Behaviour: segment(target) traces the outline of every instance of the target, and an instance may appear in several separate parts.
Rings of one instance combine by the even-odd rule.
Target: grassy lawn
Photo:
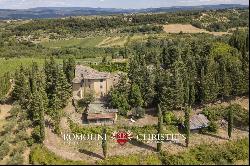
[[[30,66],[31,66],[33,62],[39,63],[37,64],[40,66],[42,66],[43,65],[45,60],[42,58],[13,58],[9,59],[5,60],[7,59],[1,59],[0,57],[0,75],[1,77],[4,73],[8,72],[12,73],[18,68],[22,65],[25,67]],[[62,63],[62,59],[56,59],[57,62]]]

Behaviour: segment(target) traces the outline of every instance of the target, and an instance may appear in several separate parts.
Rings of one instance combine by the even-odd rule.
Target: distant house
[[[77,65],[75,69],[75,77],[72,82],[73,86],[73,95],[74,99],[83,99],[87,92],[95,94],[94,95],[94,97],[98,99],[104,97],[110,91],[111,87],[115,85],[119,81],[119,77],[117,74],[113,74],[106,72],[100,72],[87,66]]]
[[[118,110],[116,109],[109,109],[105,108],[103,104],[101,103],[93,103],[89,105],[87,112],[86,112],[82,114],[82,118],[83,124],[94,124],[98,125],[103,124],[114,124],[117,119],[117,114]]]
[[[193,131],[199,131],[201,129],[205,128],[209,126],[209,121],[205,115],[201,114],[199,114],[191,116],[190,121],[190,130]]]

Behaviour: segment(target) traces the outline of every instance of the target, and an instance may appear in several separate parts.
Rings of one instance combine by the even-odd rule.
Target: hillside
[[[46,18],[57,18],[71,16],[95,15],[104,15],[123,14],[128,13],[126,14],[137,13],[147,13],[151,12],[155,13],[162,12],[171,12],[189,10],[213,10],[218,9],[239,8],[246,8],[250,7],[248,5],[232,4],[222,4],[218,5],[213,5],[191,6],[181,6],[165,7],[157,8],[135,9],[127,9],[105,8],[100,8],[78,7],[45,7],[26,9],[17,9],[13,10],[9,9],[0,9],[0,20],[11,19],[25,19]]]

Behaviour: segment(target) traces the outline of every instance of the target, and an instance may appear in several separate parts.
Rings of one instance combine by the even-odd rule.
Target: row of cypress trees
[[[70,81],[72,78],[72,73],[74,73],[74,68],[75,64],[74,60],[67,60],[62,67],[56,63],[52,56],[49,60],[45,60],[45,64],[41,70],[36,62],[32,64],[31,68],[24,68],[22,65],[19,70],[16,71],[14,78],[14,87],[12,95],[13,99],[17,101],[20,105],[22,109],[26,110],[28,113],[28,117],[32,122],[32,126],[34,129],[33,133],[33,137],[36,142],[43,142],[45,135],[45,115],[48,115],[52,121],[52,125],[55,133],[60,133],[60,129],[59,125],[61,114],[60,110],[66,106],[69,98],[71,94],[71,86]]]

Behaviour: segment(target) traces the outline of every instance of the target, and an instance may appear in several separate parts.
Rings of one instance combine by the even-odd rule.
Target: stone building
[[[75,71],[75,77],[72,82],[73,86],[73,95],[74,99],[82,99],[88,93],[93,93],[96,99],[100,99],[106,95],[107,95],[111,88],[113,86],[118,83],[119,79],[119,75],[117,74],[113,74],[106,72],[100,72],[96,70],[86,66],[81,65],[77,65]]]

